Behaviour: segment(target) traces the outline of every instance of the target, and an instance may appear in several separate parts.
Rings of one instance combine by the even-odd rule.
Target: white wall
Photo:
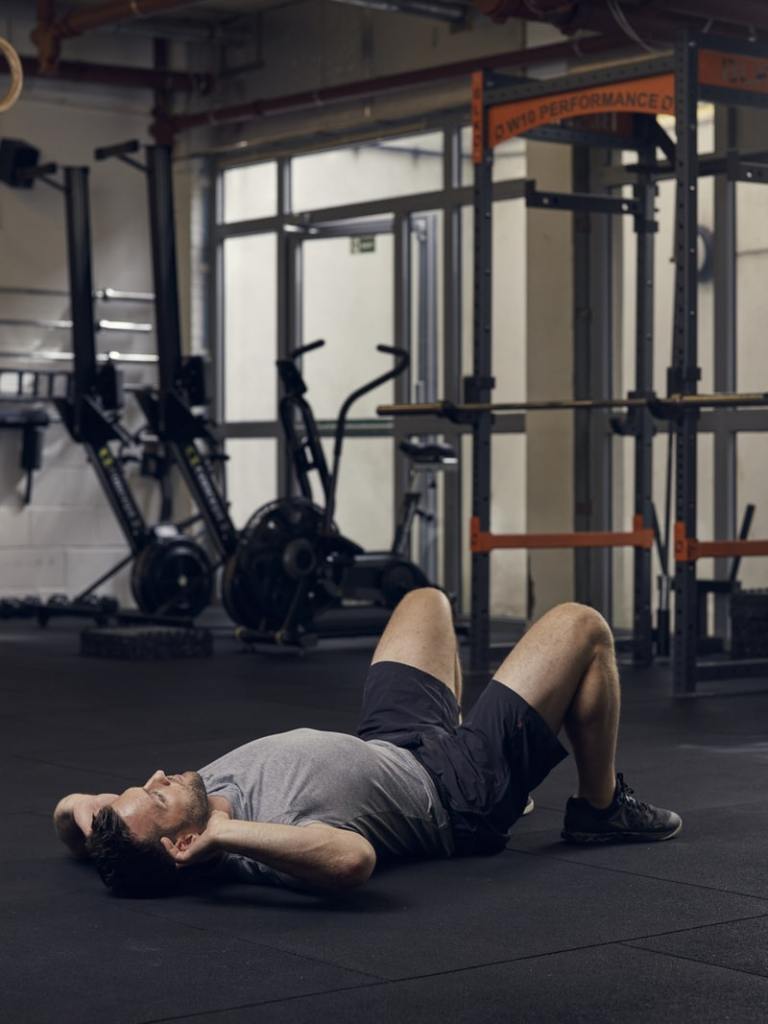
[[[29,79],[20,102],[0,119],[0,137],[24,139],[42,150],[42,159],[66,165],[90,165],[94,287],[152,291],[145,186],[141,176],[116,162],[93,165],[93,148],[131,138],[147,139],[149,93],[80,87]],[[18,432],[4,431],[0,439],[0,595],[74,593],[118,560],[127,548],[81,448],[71,442],[62,425],[53,425],[46,431],[42,470],[37,473],[31,507],[21,504],[23,481],[18,464],[20,440]],[[0,185],[0,285],[6,287],[68,288],[62,195],[38,183],[33,190],[15,190]],[[121,60],[138,66],[152,57],[148,41],[100,36],[78,41],[66,56],[97,61]],[[36,328],[0,326],[0,365],[34,365],[9,361],[2,353],[71,348],[69,334]],[[22,298],[0,294],[0,317],[68,318],[69,308],[67,298]],[[100,348],[140,352],[153,350],[153,337],[140,334],[101,334]],[[105,318],[143,322],[152,321],[152,307],[114,303],[100,306],[96,315]],[[1,29],[22,50],[29,52],[29,24],[14,22]],[[156,515],[155,494],[142,487],[138,493],[149,514]],[[124,576],[116,588],[121,597],[127,596]],[[141,374],[133,370],[127,379],[138,380]]]

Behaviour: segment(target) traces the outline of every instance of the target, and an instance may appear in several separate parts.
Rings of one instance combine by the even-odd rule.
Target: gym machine
[[[139,144],[131,142],[96,151],[96,159],[115,157],[144,172],[147,176],[159,361],[159,387],[156,393],[146,389],[136,394],[150,427],[166,446],[199,509],[223,566],[222,599],[229,616],[242,627],[240,637],[252,643],[310,646],[324,630],[317,620],[322,612],[351,603],[391,608],[407,590],[428,584],[423,572],[406,558],[392,552],[368,553],[340,534],[333,521],[337,477],[347,414],[354,400],[404,371],[408,364],[407,352],[382,346],[378,350],[397,356],[397,366],[351,394],[342,407],[336,429],[333,473],[324,472],[326,502],[323,510],[306,497],[278,499],[256,511],[241,534],[237,533],[205,452],[216,442],[208,420],[193,410],[205,404],[204,367],[200,357],[182,357],[178,301],[171,158],[168,146],[146,146],[146,165],[132,158]],[[280,373],[298,375],[285,395],[283,425],[288,429],[289,408],[299,409],[303,383],[293,362]],[[352,629],[342,626],[332,631],[337,635],[370,635],[373,626],[357,622]],[[322,457],[316,425],[311,459]],[[380,613],[373,628],[378,631],[384,623]]]
[[[374,612],[374,621],[364,622],[365,610],[392,609],[409,590],[430,585],[425,573],[407,556],[410,528],[417,513],[418,491],[412,486],[406,496],[402,519],[391,550],[370,553],[340,533],[334,521],[337,489],[347,418],[351,407],[359,398],[403,373],[410,364],[406,350],[380,345],[376,350],[396,357],[395,367],[352,392],[343,403],[336,420],[332,468],[328,467],[313,412],[304,395],[307,389],[297,362],[303,355],[324,345],[320,340],[295,350],[290,358],[276,361],[284,392],[278,409],[301,495],[281,498],[260,508],[246,524],[237,558],[225,573],[225,591],[247,616],[253,639],[276,635],[286,642],[299,642],[316,630],[323,631],[322,615],[333,609],[363,609],[363,621],[358,621],[355,632],[364,635],[381,630],[382,618]],[[323,508],[313,502],[311,473],[319,479],[323,497]]]
[[[52,399],[73,440],[83,445],[130,549],[130,553],[73,600],[73,605],[90,598],[96,588],[132,561],[131,590],[140,612],[155,619],[179,617],[194,618],[208,605],[212,594],[213,573],[208,555],[198,542],[182,533],[181,525],[165,522],[149,528],[128,485],[119,448],[132,445],[133,439],[120,423],[123,389],[119,371],[112,361],[98,365],[93,310],[88,168],[65,167],[63,184],[50,176],[58,171],[56,164],[38,165],[38,150],[15,142],[15,171],[9,183],[28,188],[38,179],[62,192],[65,199],[69,279],[72,322],[74,369],[70,393]]]
[[[151,431],[163,446],[165,457],[179,469],[182,478],[198,509],[219,559],[215,568],[229,564],[237,552],[240,536],[233,523],[212,466],[219,444],[208,418],[195,410],[207,405],[204,362],[200,356],[183,357],[178,302],[171,156],[170,147],[148,145],[145,149],[146,164],[134,157],[141,147],[134,140],[94,151],[97,161],[116,158],[145,174],[147,182],[158,353],[158,388],[140,388],[135,395]],[[242,610],[230,605],[225,591],[224,602],[230,616],[239,624],[243,621]]]
[[[416,518],[428,519],[429,514],[420,508],[424,490],[418,479],[426,472],[455,469],[457,462],[455,450],[449,445],[404,441],[398,446],[410,461],[408,485],[390,550],[378,552],[366,552],[358,546],[340,582],[342,598],[348,601],[366,601],[378,607],[392,608],[408,590],[428,584],[426,574],[410,560],[411,533]],[[398,362],[393,370],[355,392],[344,404],[337,420],[333,472],[329,470],[313,411],[306,397],[307,387],[300,368],[302,358],[309,352],[324,346],[325,341],[317,341],[292,351],[290,357],[276,362],[283,390],[279,406],[279,415],[298,487],[304,500],[313,502],[312,473],[319,482],[322,494],[323,530],[331,530],[341,452],[348,413],[352,403],[381,384],[398,376],[408,368],[409,356],[404,350],[379,347],[379,351],[387,351],[396,355]]]

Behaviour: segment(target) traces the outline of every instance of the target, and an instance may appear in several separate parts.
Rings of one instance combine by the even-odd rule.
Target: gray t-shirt
[[[347,734],[302,728],[257,739],[228,753],[199,771],[209,795],[224,796],[231,804],[235,819],[299,826],[315,822],[359,832],[372,844],[380,861],[400,857],[448,857],[454,852],[449,819],[429,775],[411,753],[383,740],[365,741]],[[230,854],[225,858],[221,874],[245,881],[291,884],[291,878],[252,859]]]

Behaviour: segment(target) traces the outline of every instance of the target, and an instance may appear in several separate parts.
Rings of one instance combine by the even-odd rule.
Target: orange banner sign
[[[708,50],[701,50],[699,57],[699,79],[701,84],[724,88],[730,88],[759,93],[768,93],[768,59]]]
[[[558,123],[564,119],[609,112],[631,112],[651,115],[674,114],[674,74],[668,73],[644,78],[517,101],[491,108],[488,112],[489,145],[495,146],[506,140],[547,124]]]

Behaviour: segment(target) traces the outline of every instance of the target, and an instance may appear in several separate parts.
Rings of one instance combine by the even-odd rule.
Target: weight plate
[[[302,496],[270,502],[256,511],[243,529],[238,549],[225,568],[222,587],[224,605],[235,622],[253,630],[273,632],[282,628],[300,588],[293,621],[294,627],[310,628],[315,615],[327,608],[340,603],[339,586],[344,560],[361,549],[339,535],[334,525],[331,537],[322,536],[323,510]]]
[[[197,616],[210,602],[213,590],[213,570],[206,552],[200,545],[190,538],[180,536],[168,539],[155,539],[144,548],[134,562],[131,580],[132,591],[139,609],[146,614],[193,617]]]

